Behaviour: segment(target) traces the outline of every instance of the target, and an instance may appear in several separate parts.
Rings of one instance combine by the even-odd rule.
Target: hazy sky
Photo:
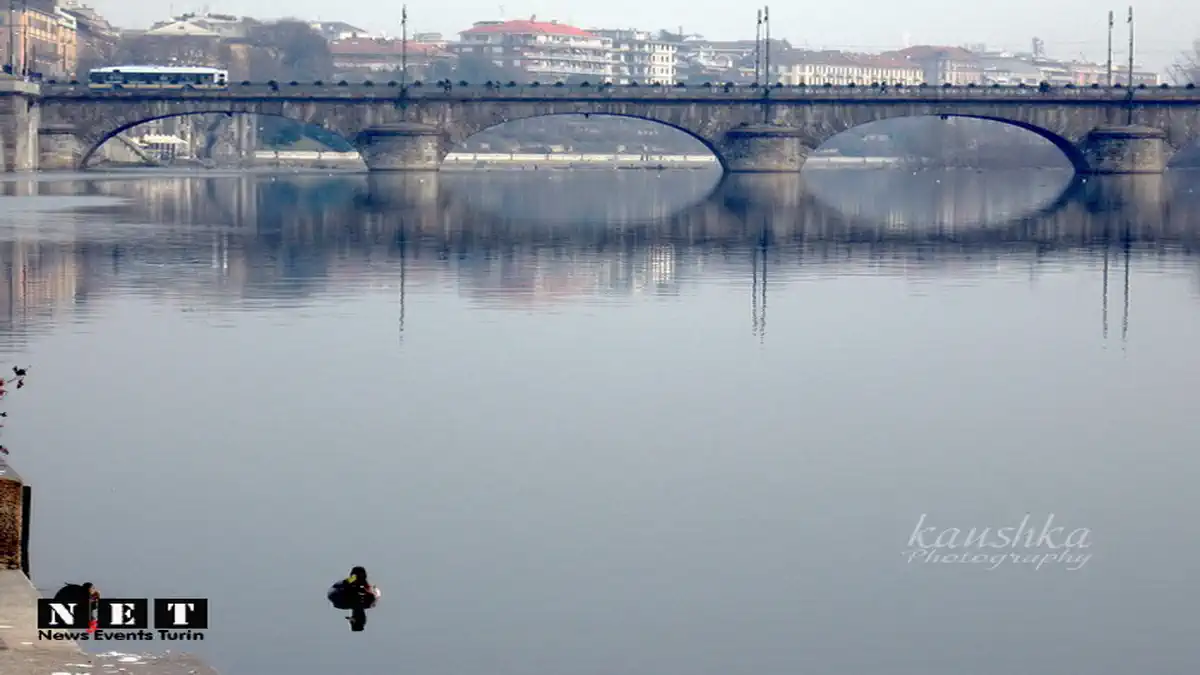
[[[845,0],[825,3],[780,3],[772,9],[772,33],[796,44],[867,51],[904,46],[906,39],[911,43],[963,44],[980,42],[1003,48],[1027,50],[1034,35],[1043,39],[1049,54],[1065,58],[1083,56],[1102,62],[1106,53],[1106,10],[1117,10],[1116,48],[1123,53],[1128,40],[1124,18],[1127,5],[1098,3],[1093,0],[1011,0],[1002,4],[939,0]],[[684,26],[685,31],[719,39],[754,37],[754,10],[747,6],[732,10],[729,3],[718,0],[662,0],[655,2],[616,0],[601,3],[537,0],[458,3],[448,5],[432,0],[415,0],[409,4],[410,28],[419,31],[438,31],[452,36],[478,20],[536,16],[586,26],[657,28]],[[170,12],[203,11],[207,4],[210,11],[276,18],[284,6],[289,14],[306,18],[345,21],[366,29],[399,33],[400,3],[380,3],[374,0],[344,0],[336,4],[321,0],[294,0],[284,5],[268,0],[178,0],[162,4],[162,14],[149,13],[143,0],[90,0],[115,24],[137,28],[164,18]],[[1136,5],[1140,63],[1161,69],[1200,35],[1200,4],[1183,0],[1144,0]]]

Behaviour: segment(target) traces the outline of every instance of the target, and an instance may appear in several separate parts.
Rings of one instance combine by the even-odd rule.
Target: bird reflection
[[[368,582],[367,573],[364,567],[355,566],[347,577],[334,583],[328,592],[327,597],[335,609],[348,610],[352,613],[347,617],[352,632],[360,632],[364,630],[367,622],[366,610],[374,607],[381,593],[377,587],[373,586]]]

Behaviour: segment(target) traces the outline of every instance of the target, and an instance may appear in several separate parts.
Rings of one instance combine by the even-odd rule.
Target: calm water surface
[[[812,171],[796,177],[718,179],[704,172],[502,172],[383,178],[310,174],[94,174],[2,183],[0,255],[4,264],[0,340],[7,362],[33,364],[33,378],[9,403],[11,460],[35,485],[34,575],[42,588],[90,578],[110,596],[207,596],[213,606],[208,640],[169,648],[197,651],[228,675],[416,672],[422,675],[715,675],[1031,673],[1195,675],[1200,665],[1196,636],[1198,534],[1196,382],[1200,381],[1200,175],[1074,183],[1063,173]],[[1024,514],[1091,531],[1091,559],[1083,568],[920,564],[903,555],[920,514],[942,528],[1014,527]],[[327,585],[361,563],[385,591],[365,633],[353,635],[323,597]]]

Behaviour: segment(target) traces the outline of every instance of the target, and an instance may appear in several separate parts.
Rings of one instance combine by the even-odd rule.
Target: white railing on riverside
[[[627,163],[715,163],[716,159],[711,155],[693,155],[582,153],[452,153],[447,156],[445,161],[450,163],[467,162],[587,162],[604,163],[608,162]],[[309,151],[257,151],[255,155],[256,159],[278,161],[357,161],[361,159],[357,152]]]
[[[706,154],[648,154],[626,153],[451,153],[445,158],[446,163],[574,163],[657,164],[714,164],[718,161],[714,156]],[[256,151],[255,159],[271,161],[309,161],[354,162],[361,161],[360,155],[355,152],[311,151]],[[889,165],[899,162],[899,158],[883,157],[817,156],[808,157],[808,165]]]
[[[451,153],[446,158],[445,162],[532,162],[536,161],[555,162],[638,163],[715,163],[717,158],[708,154],[680,154],[594,153]]]

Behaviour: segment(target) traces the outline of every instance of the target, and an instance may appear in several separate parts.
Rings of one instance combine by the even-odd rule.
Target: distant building
[[[328,41],[341,41],[366,38],[370,37],[369,32],[365,30],[344,22],[336,21],[331,22],[313,22],[308,25]]]
[[[749,84],[755,77],[756,40],[718,41],[705,40],[697,37],[683,40],[678,51],[679,79],[686,81],[731,82]],[[769,46],[765,40],[760,43],[757,52],[760,68],[767,68],[768,51],[772,59],[793,49],[787,40],[771,39]],[[770,71],[775,72],[773,65]]]
[[[1040,84],[1045,77],[1044,71],[1028,60],[1005,53],[986,53],[979,55],[979,62],[981,70],[981,84],[990,85],[1013,86],[1023,84],[1033,86]]]
[[[657,38],[650,32],[631,29],[592,29],[588,32],[612,40],[612,55],[613,61],[612,82],[616,84],[643,83],[657,82],[667,84],[674,84],[677,80],[677,61],[678,43]]]
[[[109,64],[116,50],[118,35],[116,29],[105,19],[91,7],[77,2],[65,2],[58,9],[75,19],[76,33],[76,48],[77,60],[74,75],[81,76],[91,68]]]
[[[981,84],[983,80],[983,70],[977,55],[963,48],[939,46],[915,46],[892,52],[888,52],[883,55],[907,62],[922,69],[924,82],[931,85],[941,85],[964,86],[970,84]]]
[[[1022,84],[1035,86],[1044,82],[1054,86],[1087,86],[1096,85],[1105,86],[1110,83],[1108,64],[1069,60],[1049,59],[1043,54],[1041,42],[1035,39],[1035,52],[989,52],[981,47],[977,55],[983,68],[983,84],[1016,85]],[[1161,82],[1159,74],[1134,68],[1134,86],[1142,85],[1155,86]],[[1111,70],[1111,85],[1128,85],[1127,67],[1114,63]]]
[[[1133,72],[1133,86],[1159,86],[1162,82],[1161,74],[1154,72],[1141,70],[1137,70],[1135,65]],[[1126,87],[1129,83],[1129,70],[1127,66],[1114,66],[1113,80],[1115,84],[1120,84]]]
[[[412,80],[425,79],[429,69],[437,63],[451,60],[455,57],[443,46],[409,40],[406,44],[400,39],[378,38],[351,38],[329,42],[329,47],[334,63],[335,77],[339,79],[357,76],[367,76],[391,73],[397,75],[407,66],[408,77]]]
[[[829,83],[836,86],[881,84],[896,85],[917,85],[924,81],[924,72],[922,68],[904,60],[886,56],[865,54],[850,54],[838,51],[822,51],[790,50],[773,57],[771,67],[775,81],[788,86],[804,85],[819,86]]]
[[[742,64],[747,58],[752,59],[755,51],[755,40],[719,41],[711,41],[700,39],[692,39],[683,41],[682,52],[688,60],[700,66],[722,71],[735,68]]]
[[[441,33],[433,32],[418,32],[411,35],[408,39],[421,43],[435,45],[444,48],[447,46],[448,42]]]
[[[529,20],[475,22],[473,27],[460,33],[461,41],[453,47],[461,57],[473,56],[485,58],[499,67],[521,70],[532,78],[547,81],[561,81],[569,78],[591,80],[595,82],[612,80],[613,72],[612,40],[575,27],[553,21],[537,21],[534,17]]]
[[[58,8],[55,0],[24,0],[19,4],[11,3],[7,12],[0,12],[0,27],[6,34],[0,41],[0,53],[7,68],[11,64],[14,74],[23,75],[38,73],[45,77],[68,77],[74,74],[77,58],[77,20],[73,15]]]
[[[141,35],[157,37],[194,37],[219,38],[220,34],[197,23],[185,20],[179,20],[158,24],[145,31]]]
[[[201,37],[245,38],[250,26],[256,22],[247,18],[233,15],[209,13],[203,14],[187,13],[162,22],[155,23],[143,34],[153,36]]]

